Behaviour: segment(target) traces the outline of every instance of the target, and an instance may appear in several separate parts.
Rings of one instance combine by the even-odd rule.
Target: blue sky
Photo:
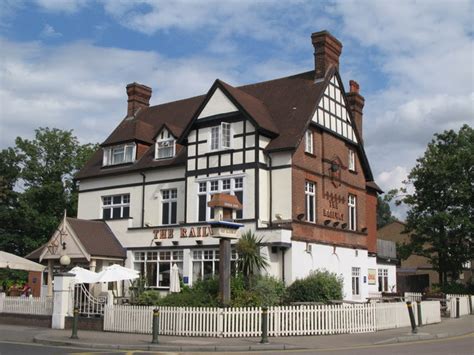
[[[350,79],[358,81],[366,101],[364,112],[364,135],[366,148],[376,180],[386,190],[399,186],[434,133],[447,129],[457,129],[464,123],[474,124],[474,46],[473,35],[474,1],[455,0],[451,1],[422,0],[414,1],[305,1],[229,1],[207,0],[200,1],[44,0],[3,0],[0,4],[0,148],[13,145],[15,136],[32,137],[35,128],[45,126],[72,129],[82,142],[102,142],[124,116],[126,108],[125,85],[136,80],[153,88],[152,105],[206,92],[216,78],[237,85],[271,79],[313,69],[313,50],[310,39],[311,32],[327,29],[344,44],[340,68],[346,88]]]

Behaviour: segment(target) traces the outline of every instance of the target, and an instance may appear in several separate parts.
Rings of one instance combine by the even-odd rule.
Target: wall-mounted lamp
[[[179,245],[179,241],[175,240],[174,241],[173,239],[172,244],[175,246]]]
[[[343,223],[341,226],[342,229],[346,229],[347,227],[347,223]]]
[[[339,225],[339,222],[337,221],[333,223],[333,226],[336,227]]]
[[[158,241],[158,240],[154,242],[156,246],[160,246],[161,245],[161,241]]]
[[[199,239],[195,240],[197,245],[202,245],[203,243],[203,241],[201,240],[197,240]]]
[[[301,221],[301,219],[302,221],[305,215],[304,213],[301,213],[297,215],[297,219]]]
[[[64,251],[66,248],[66,244],[67,246],[66,242],[62,242],[62,247]]]
[[[331,165],[330,170],[333,172],[337,172],[340,168],[339,164],[335,163],[337,162],[332,162]]]
[[[332,221],[328,219],[324,221],[324,225],[326,225],[326,226]]]
[[[364,233],[367,232],[367,227],[365,227],[360,230]]]

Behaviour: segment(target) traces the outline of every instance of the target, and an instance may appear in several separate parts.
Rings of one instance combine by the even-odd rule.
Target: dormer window
[[[166,159],[174,157],[175,153],[176,144],[175,143],[175,139],[171,133],[164,128],[158,136],[156,141],[155,152],[155,159]]]
[[[103,162],[103,166],[115,165],[127,163],[132,163],[135,159],[136,151],[136,147],[135,143],[127,143],[129,144],[124,144],[106,148],[104,148]]]
[[[219,126],[211,127],[211,140],[210,138],[211,146],[211,150],[220,150],[227,149],[231,148],[231,124],[224,122]]]

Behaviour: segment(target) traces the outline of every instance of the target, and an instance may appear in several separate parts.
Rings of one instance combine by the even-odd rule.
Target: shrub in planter
[[[285,299],[286,303],[297,302],[322,302],[326,303],[330,300],[338,300],[342,299],[343,295],[342,291],[343,287],[343,278],[325,270],[318,270],[313,272],[305,278],[297,280],[287,288]]]

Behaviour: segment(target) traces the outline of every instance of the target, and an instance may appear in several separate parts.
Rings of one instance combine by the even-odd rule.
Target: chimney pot
[[[352,80],[349,81],[350,88],[350,92],[353,93],[359,93],[360,86],[359,85],[356,81]]]
[[[312,43],[314,48],[315,68],[315,80],[322,79],[326,76],[327,72],[333,67],[339,68],[339,58],[341,54],[342,50],[342,45],[340,41],[327,31],[319,31],[321,32],[316,32],[311,35]]]
[[[128,97],[128,101],[127,116],[130,117],[134,115],[139,108],[145,107],[149,107],[149,102],[152,94],[152,90],[150,87],[134,82],[126,86],[126,90]]]

